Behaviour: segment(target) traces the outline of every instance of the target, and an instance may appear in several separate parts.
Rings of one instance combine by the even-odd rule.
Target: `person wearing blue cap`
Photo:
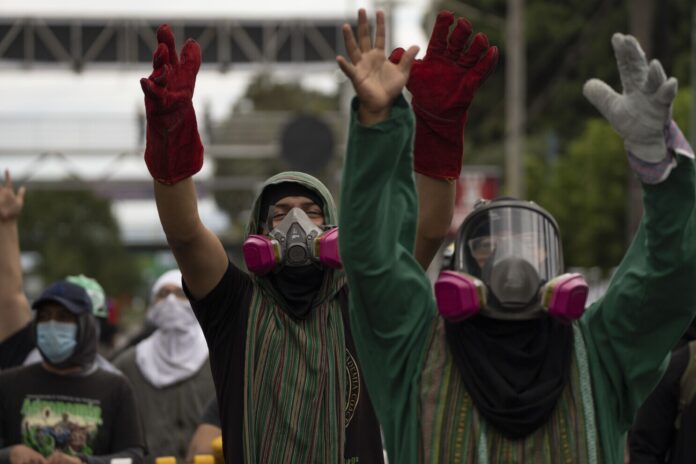
[[[0,277],[0,350],[0,371],[16,366],[33,364],[42,361],[42,357],[38,349],[32,327],[32,318],[29,302],[24,291],[20,253],[19,238],[17,223],[23,209],[25,191],[24,187],[14,190],[10,172],[5,171],[5,185],[0,185]],[[65,280],[79,285],[87,291],[92,304],[92,313],[98,318],[105,320],[108,315],[104,290],[99,281],[81,274],[68,276]],[[116,373],[120,373],[108,360],[98,353],[95,361],[101,368]],[[98,323],[97,329],[98,339],[100,327]]]
[[[131,387],[125,377],[101,369],[95,361],[97,352],[97,326],[92,310],[92,302],[86,290],[80,285],[64,280],[51,284],[31,306],[37,313],[31,326],[42,359],[40,363],[8,370],[0,373],[0,464],[81,464],[105,464],[117,457],[129,458],[133,464],[142,464],[145,450],[145,442]]]

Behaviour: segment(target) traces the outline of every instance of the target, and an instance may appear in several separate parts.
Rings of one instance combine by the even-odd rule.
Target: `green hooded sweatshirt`
[[[411,153],[412,115],[402,96],[393,105],[389,119],[370,127],[360,125],[354,105],[342,186],[341,231],[340,251],[350,287],[350,321],[363,370],[383,430],[390,462],[403,463],[542,463],[577,462],[622,464],[625,435],[637,409],[661,377],[671,348],[693,319],[696,308],[696,186],[693,159],[677,155],[678,166],[660,184],[643,186],[644,217],[634,240],[603,297],[587,309],[583,317],[573,325],[575,345],[569,381],[549,421],[524,439],[510,440],[488,426],[474,406],[453,363],[429,280],[413,256],[417,203]]]

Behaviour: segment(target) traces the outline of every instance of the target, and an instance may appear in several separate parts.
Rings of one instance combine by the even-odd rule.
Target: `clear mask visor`
[[[543,215],[530,209],[510,207],[491,208],[477,218],[458,239],[457,268],[469,274],[485,280],[489,270],[497,268],[502,263],[516,262],[523,263],[525,268],[534,269],[540,282],[546,282],[562,272],[562,258],[559,238],[553,223]]]

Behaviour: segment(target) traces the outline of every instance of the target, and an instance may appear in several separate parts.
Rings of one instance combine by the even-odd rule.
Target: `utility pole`
[[[526,68],[524,24],[524,0],[508,0],[506,24],[506,46],[507,50],[505,78],[506,134],[505,147],[507,191],[509,195],[521,199],[525,199],[524,170],[523,157],[525,146],[526,108]]]
[[[691,50],[692,54],[691,59],[691,93],[692,97],[690,129],[690,140],[692,146],[696,146],[696,2],[692,8],[691,39]]]
[[[639,42],[646,55],[648,61],[653,57],[653,41],[655,5],[655,0],[629,0],[629,24],[630,34],[634,36]],[[627,206],[628,210],[626,229],[626,239],[630,242],[638,228],[643,214],[642,195],[642,188],[639,181],[636,176],[630,173],[628,183],[628,202]]]

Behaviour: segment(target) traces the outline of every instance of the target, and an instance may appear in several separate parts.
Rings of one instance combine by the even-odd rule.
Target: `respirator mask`
[[[508,199],[480,202],[472,213],[466,218],[459,231],[455,244],[454,269],[442,271],[435,285],[435,293],[440,313],[451,322],[460,321],[479,313],[496,319],[519,320],[536,318],[546,312],[551,316],[567,322],[580,318],[584,311],[588,290],[587,281],[579,274],[562,274],[563,268],[562,250],[557,224],[550,214],[534,203]]]
[[[251,234],[243,245],[243,254],[248,270],[257,275],[264,275],[279,266],[296,267],[305,266],[309,264],[318,264],[331,268],[342,268],[338,245],[338,227],[320,226],[314,223],[301,208],[291,208],[281,222],[266,235]]]

